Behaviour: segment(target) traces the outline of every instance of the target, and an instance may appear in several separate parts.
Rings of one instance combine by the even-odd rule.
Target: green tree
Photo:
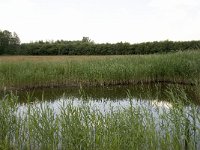
[[[20,40],[18,36],[14,31],[13,35],[10,31],[7,30],[3,30],[5,31],[0,31],[0,52],[1,56],[3,54],[15,54],[19,48],[20,46]]]

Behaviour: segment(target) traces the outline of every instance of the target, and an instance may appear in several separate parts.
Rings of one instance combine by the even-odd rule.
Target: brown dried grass
[[[120,55],[115,56],[117,55],[113,56],[115,55],[109,56],[94,56],[88,55],[90,56],[83,55],[85,56],[0,56],[0,62],[15,62],[32,61],[39,62],[50,61],[54,62],[67,61],[83,61],[98,60],[105,59],[103,60],[107,59],[118,58],[125,57],[127,56],[118,56]]]

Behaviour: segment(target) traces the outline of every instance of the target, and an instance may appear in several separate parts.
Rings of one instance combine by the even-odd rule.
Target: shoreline
[[[187,81],[180,81],[162,80],[156,80],[148,81],[142,80],[140,81],[132,81],[116,82],[118,81],[108,82],[99,83],[91,82],[92,83],[84,82],[69,83],[63,84],[59,84],[49,83],[48,85],[42,84],[44,85],[34,85],[30,86],[16,87],[6,87],[6,86],[2,89],[0,91],[22,91],[38,89],[58,88],[77,87],[102,87],[119,86],[137,85],[150,84],[163,84],[184,85],[188,85],[193,86],[199,83],[197,83]]]

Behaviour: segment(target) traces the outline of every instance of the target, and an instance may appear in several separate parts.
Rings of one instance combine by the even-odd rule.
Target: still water
[[[114,109],[123,108],[130,106],[130,99],[133,106],[149,107],[152,108],[155,106],[162,108],[169,108],[173,106],[170,101],[172,96],[184,97],[183,100],[186,96],[190,100],[197,105],[199,105],[199,99],[198,92],[195,87],[191,86],[178,85],[166,84],[149,84],[147,85],[143,85],[121,86],[97,87],[77,87],[57,88],[39,89],[19,91],[12,92],[18,96],[19,103],[22,107],[26,105],[27,101],[28,101],[37,105],[49,105],[56,110],[61,104],[66,103],[73,103],[74,106],[78,106],[84,103],[90,104],[91,107],[103,111],[109,111],[110,106],[114,108]],[[5,91],[7,92],[1,93],[1,97],[7,93],[10,91]],[[187,102],[186,105],[187,108]]]

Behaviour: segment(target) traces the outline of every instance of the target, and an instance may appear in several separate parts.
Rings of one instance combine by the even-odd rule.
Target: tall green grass
[[[113,150],[120,149],[144,149],[148,150],[163,149],[169,150],[172,149],[198,149],[200,145],[200,118],[199,107],[189,102],[190,99],[182,92],[176,94],[171,90],[167,91],[173,107],[162,109],[158,106],[155,107],[153,112],[149,107],[134,106],[132,102],[132,96],[128,92],[128,96],[130,103],[128,107],[123,109],[115,109],[111,106],[108,112],[104,113],[99,110],[93,109],[87,101],[81,102],[83,103],[76,108],[73,104],[73,100],[69,103],[62,103],[57,111],[48,104],[41,105],[36,103],[28,103],[19,112],[18,97],[12,94],[5,96],[0,102],[0,149],[74,149],[108,149]],[[89,98],[84,96],[84,100]]]
[[[52,62],[51,60],[47,61],[36,61],[4,62],[0,61],[0,81],[1,89],[5,88],[30,88],[35,87],[68,86],[76,86],[80,84],[85,85],[91,85],[95,86],[104,85],[129,84],[141,82],[157,82],[155,81],[166,82],[193,83],[199,81],[200,73],[200,52],[196,51],[191,51],[189,52],[181,52],[162,55],[150,55],[128,56],[123,56],[119,57],[111,56],[96,60],[92,59],[82,60],[69,60],[63,61]]]

